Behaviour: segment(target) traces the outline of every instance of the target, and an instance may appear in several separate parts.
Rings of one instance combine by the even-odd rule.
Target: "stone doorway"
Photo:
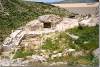
[[[51,28],[51,23],[43,23],[45,29],[46,28]]]

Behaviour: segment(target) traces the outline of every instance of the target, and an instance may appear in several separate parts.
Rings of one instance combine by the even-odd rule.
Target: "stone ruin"
[[[20,49],[24,47],[25,50],[38,50],[43,42],[42,42],[40,37],[38,36],[41,36],[41,33],[46,34],[53,32],[58,31],[60,32],[65,30],[68,29],[74,28],[79,26],[79,24],[83,26],[91,26],[89,27],[94,26],[96,26],[98,20],[96,19],[91,18],[85,19],[79,22],[77,19],[66,18],[62,18],[56,15],[49,14],[51,15],[47,15],[39,16],[39,18],[30,22],[27,23],[26,26],[23,27],[23,29],[18,29],[11,33],[10,36],[5,39],[2,45],[1,47],[0,45],[0,54],[2,51],[2,55],[5,56],[9,56],[10,58],[8,59],[8,60],[13,57],[13,54],[11,57],[10,56],[12,52],[16,53],[17,49]],[[45,59],[43,57],[35,55],[32,55],[33,61],[35,57],[35,60],[38,60],[39,58],[39,62],[41,60],[42,62],[42,60],[44,61]],[[72,35],[71,35],[67,33],[67,35],[68,35],[73,38],[76,39],[80,38],[79,37]],[[46,28],[47,28],[47,30],[43,30]],[[98,49],[96,52],[99,51]],[[81,54],[80,51],[79,54]],[[3,48],[3,52],[2,50]],[[0,61],[2,61],[1,59]]]
[[[79,25],[79,24],[83,26],[87,26],[91,27],[92,26],[96,26],[97,22],[98,24],[98,19],[97,18],[95,19],[96,18],[91,18],[85,19],[79,22],[78,23],[78,19],[65,18],[61,18],[61,17],[57,15],[50,14],[48,15],[39,16],[38,19],[36,19],[26,24],[27,25],[22,28],[24,29],[16,30],[10,34],[10,36],[5,39],[2,45],[3,45],[4,50],[9,51],[10,50],[15,47],[16,48],[15,46],[17,46],[21,43],[22,39],[24,42],[25,40],[26,39],[23,40],[23,37],[31,35],[33,36],[37,36],[42,34],[46,34],[57,31],[59,32],[64,31],[67,29],[71,29],[72,28],[80,26]],[[33,38],[33,41],[35,39],[36,40],[38,39]],[[2,49],[0,46],[0,51],[1,53],[1,49]],[[39,43],[39,41],[35,42],[37,41],[34,42]],[[48,28],[47,29],[47,30],[44,29]],[[5,50],[8,49],[9,49],[9,50]]]
[[[3,50],[4,52],[8,51],[6,52],[10,51],[9,52],[13,49],[16,49],[17,46],[19,46],[19,44],[27,44],[25,43],[29,44],[27,43],[33,44],[37,45],[35,44],[39,43],[37,44],[41,43],[40,40],[34,37],[34,38],[31,37],[36,36],[38,37],[41,33],[48,33],[53,31],[47,31],[49,32],[43,31],[45,28],[51,29],[55,27],[56,29],[56,24],[57,24],[62,21],[62,18],[56,15],[54,15],[50,14],[52,15],[47,15],[39,16],[39,18],[30,22],[26,24],[27,25],[22,28],[24,29],[16,30],[10,34],[10,36],[6,38],[4,42],[3,43]],[[23,38],[28,37],[30,38],[28,40],[27,38],[25,39]],[[31,35],[31,32],[35,32],[33,33]],[[33,35],[30,37],[28,36]],[[32,39],[33,42],[31,42]],[[38,31],[40,32],[37,32]]]
[[[39,17],[38,20],[43,23],[43,28],[52,28],[56,26],[56,24],[62,21],[62,18],[56,15],[50,14],[52,15],[44,15]]]
[[[56,24],[57,24],[63,20],[62,18],[57,15],[49,14],[51,15],[47,15],[39,16],[37,20],[31,21],[31,22],[27,24],[25,29],[30,31],[43,30],[45,28],[51,28],[51,29],[55,28]]]

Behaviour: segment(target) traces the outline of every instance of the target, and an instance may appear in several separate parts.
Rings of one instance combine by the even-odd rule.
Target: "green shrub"
[[[53,44],[52,39],[48,38],[48,40],[47,38],[43,46],[42,45],[42,49],[44,49],[53,50],[51,51],[59,49],[59,44]]]
[[[14,59],[19,58],[25,58],[26,56],[30,56],[34,53],[31,51],[24,51],[18,50],[20,51],[17,51],[14,57]]]
[[[75,44],[80,46],[80,48],[87,50],[93,50],[99,47],[98,42],[99,44],[99,26],[94,26],[96,27],[85,27],[82,29],[77,28],[73,29],[72,29],[66,32],[69,32],[78,36],[79,36],[79,39],[77,40],[75,40]],[[83,43],[86,42],[88,43]]]

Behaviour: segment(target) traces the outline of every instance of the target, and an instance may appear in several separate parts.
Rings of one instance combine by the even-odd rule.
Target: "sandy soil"
[[[100,4],[97,2],[95,3],[68,3],[56,4],[51,4],[57,6],[64,8],[69,7],[96,7]]]

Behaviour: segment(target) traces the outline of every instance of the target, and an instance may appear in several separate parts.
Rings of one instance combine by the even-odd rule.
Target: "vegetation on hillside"
[[[99,33],[99,29],[98,27],[100,26],[95,26],[97,27],[85,27],[81,29],[80,28],[76,28],[68,30],[66,30],[66,32],[57,33],[60,35],[55,34],[57,35],[55,38],[55,35],[53,40],[51,36],[51,38],[47,38],[42,47],[42,49],[49,51],[52,53],[54,52],[52,51],[57,51],[61,53],[66,49],[75,49],[77,53],[77,51],[81,51],[85,54],[83,56],[79,56],[75,57],[73,55],[75,54],[68,55],[64,57],[57,57],[54,59],[53,60],[49,59],[49,61],[56,61],[54,62],[63,61],[67,61],[69,65],[70,64],[73,64],[71,65],[78,64],[89,65],[87,64],[91,65],[98,64],[98,62],[97,58],[93,55],[93,51],[99,47],[99,35],[98,37]],[[76,40],[72,38],[65,33],[70,32],[68,33],[73,34],[79,36],[79,39]]]
[[[79,28],[75,28],[68,31],[69,32],[74,34],[80,37],[78,40],[75,40],[75,45],[76,43],[79,47],[80,46],[81,49],[89,50],[93,50],[99,47],[98,43],[99,45],[99,26],[98,25],[94,27],[85,27],[81,29]]]
[[[60,57],[57,57],[53,59],[52,60],[49,56],[48,61],[49,62],[55,61],[53,62],[62,61],[67,61],[69,65],[70,64],[84,64],[82,65],[93,64],[91,65],[98,63],[98,61],[92,53],[95,49],[99,47],[98,45],[99,41],[98,35],[99,35],[98,28],[99,30],[98,26],[94,26],[96,27],[92,27],[76,28],[73,29],[67,30],[64,32],[55,32],[57,33],[53,36],[50,36],[52,37],[46,39],[43,44],[39,50],[46,50],[49,54],[49,51],[52,55],[53,53],[53,51],[58,51],[56,52],[61,53],[66,49],[75,49],[77,53],[79,51],[81,51],[85,53],[83,54],[85,55],[81,56],[74,57],[73,54],[69,54],[69,55],[62,57],[64,56]],[[28,22],[37,18],[38,16],[46,14],[53,14],[60,15],[61,17],[65,16],[69,16],[73,15],[73,14],[63,9],[56,7],[55,7],[51,5],[42,3],[28,2],[24,2],[20,0],[0,0],[0,45],[6,37],[11,33],[11,31],[16,29],[20,27],[25,25]],[[15,54],[14,58],[23,58],[27,56],[35,54],[34,50],[32,51],[26,51],[22,50],[21,52],[20,50]],[[79,39],[76,40],[72,38],[65,33],[70,32],[68,33],[73,34],[79,36]],[[45,35],[42,36],[45,37]],[[51,32],[50,34],[52,34]],[[39,54],[38,52],[37,54]]]
[[[23,50],[22,52],[18,51],[15,55],[15,58],[22,58],[30,55],[31,56],[32,54],[36,54],[40,55],[42,53],[41,50],[46,50],[46,54],[48,55],[49,54],[53,55],[55,50],[58,53],[63,53],[65,49],[75,49],[75,52],[70,53],[67,55],[59,57],[55,57],[54,59],[51,59],[51,55],[50,57],[49,55],[48,62],[52,63],[53,62],[68,62],[69,65],[78,65],[76,64],[81,65],[97,65],[98,63],[98,61],[97,56],[96,58],[93,54],[93,51],[99,47],[98,42],[99,44],[99,29],[98,27],[100,26],[97,26],[93,27],[85,27],[81,29],[80,28],[76,28],[68,30],[67,30],[64,32],[59,32],[47,34],[51,37],[45,37],[48,35],[43,35],[43,37],[42,37],[44,41],[42,42],[44,42],[42,46],[40,47],[39,52],[31,51],[32,52],[31,55],[29,50],[28,53]],[[79,36],[79,39],[76,40],[67,35],[68,34],[65,34],[69,32],[71,34],[73,34]],[[76,52],[80,52],[80,53],[78,53],[79,55],[75,56],[74,56]],[[81,53],[80,51],[82,51],[83,54],[81,55],[80,56]],[[26,53],[23,53],[24,52]]]
[[[19,0],[0,0],[0,45],[1,43],[5,38],[6,37],[11,33],[11,30],[14,30],[22,26],[23,26],[28,22],[36,18],[41,15],[48,14],[56,14],[62,16],[69,16],[74,14],[70,13],[67,11],[63,9],[49,5],[49,4],[40,3],[30,2],[26,2]]]
[[[74,29],[67,30],[64,32],[56,33],[56,37],[54,34],[53,38],[54,36],[55,38],[54,37],[52,41],[52,38],[47,38],[43,46],[43,49],[49,49],[53,51],[58,49],[62,49],[61,48],[62,45],[66,47],[63,47],[63,49],[67,47],[67,48],[70,47],[68,48],[78,49],[79,46],[80,49],[89,50],[94,50],[100,46],[98,46],[99,42],[98,43],[99,39],[99,35],[98,37],[99,33],[99,29],[98,26],[94,26],[96,27],[83,27],[82,29],[78,28],[74,28]],[[76,40],[71,38],[71,37],[66,34],[68,32],[71,34],[75,34],[73,35],[79,36],[79,39]]]

